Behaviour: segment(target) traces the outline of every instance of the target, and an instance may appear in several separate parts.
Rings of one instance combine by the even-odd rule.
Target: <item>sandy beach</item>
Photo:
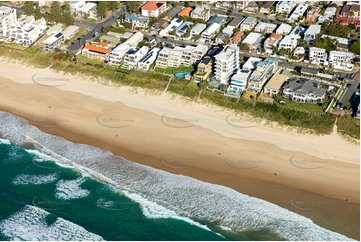
[[[99,80],[90,80],[84,77],[58,73],[48,69],[37,69],[16,63],[10,63],[5,59],[0,59],[0,110],[6,111],[27,119],[32,124],[45,132],[64,137],[73,142],[90,144],[122,156],[130,160],[174,173],[186,175],[205,181],[230,187],[242,193],[264,199],[308,217],[322,226],[354,238],[359,237],[359,201],[360,197],[359,146],[348,142],[335,131],[330,135],[320,136],[302,134],[273,124],[264,124],[244,115],[236,115],[232,112],[209,104],[192,102],[165,92],[159,95],[136,88],[107,86],[99,84]]]

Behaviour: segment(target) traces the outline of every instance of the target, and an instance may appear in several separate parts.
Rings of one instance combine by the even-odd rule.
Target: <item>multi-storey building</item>
[[[309,50],[309,60],[312,64],[316,64],[320,65],[322,64],[326,64],[327,60],[327,53],[325,49],[314,47],[310,47]]]
[[[298,21],[302,21],[304,18],[304,16],[308,8],[308,4],[302,3],[301,3],[297,5],[297,6],[290,16],[288,20],[288,21],[292,23]]]
[[[286,35],[279,43],[278,48],[281,49],[288,49],[292,51],[297,47],[297,38],[294,38],[296,37],[290,35]]]
[[[232,45],[227,46],[224,50],[215,56],[215,74],[216,80],[220,81],[221,84],[228,85],[229,80],[232,75],[239,69],[239,49],[237,45],[232,44]]]
[[[4,6],[0,6],[0,39],[4,39],[11,34],[10,33],[11,26],[15,25],[17,23],[17,19],[16,10],[9,7]]]
[[[252,72],[251,70],[245,69],[240,69],[242,70],[238,70],[236,74],[234,74],[231,78],[229,87],[227,89],[227,94],[239,96],[243,95],[242,94],[245,90],[246,89],[249,78]]]
[[[283,96],[292,100],[296,102],[305,103],[314,103],[314,104],[322,102],[326,96],[327,90],[322,87],[320,82],[314,80],[302,78],[294,77],[289,79],[288,79],[282,87],[282,94]]]
[[[158,48],[154,48],[148,52],[145,56],[138,61],[138,67],[136,67],[140,70],[148,71],[153,63],[156,61],[158,54],[160,51],[160,49]]]
[[[166,1],[149,1],[142,5],[141,8],[141,15],[147,17],[159,17],[162,13],[166,11],[167,9]]]
[[[277,60],[269,58],[268,58],[257,64],[257,67],[250,77],[247,88],[248,93],[249,92],[257,93],[261,92],[265,84],[272,75],[277,71],[278,65]]]
[[[337,69],[341,69],[345,70],[348,69],[352,69],[353,65],[352,63],[354,58],[354,54],[350,52],[338,51],[330,51],[329,56],[329,62],[333,67]],[[350,66],[351,68],[347,67]]]
[[[146,55],[149,50],[149,47],[145,46],[142,47],[138,49],[132,49],[128,50],[124,57],[123,67],[128,68],[126,69],[131,69],[135,68],[140,60],[141,59]]]
[[[19,19],[16,24],[12,25],[10,31],[10,35],[9,40],[23,45],[23,46],[27,47],[33,44],[37,39],[43,35],[46,29],[47,28],[45,19],[43,18],[40,19],[35,21],[35,20],[34,16],[28,16],[22,15]]]
[[[289,15],[294,8],[295,8],[296,4],[294,1],[279,1],[276,5],[276,11],[277,13]]]
[[[309,43],[310,43],[314,40],[315,40],[317,36],[321,31],[321,25],[310,25],[309,27],[304,34],[304,40]]]

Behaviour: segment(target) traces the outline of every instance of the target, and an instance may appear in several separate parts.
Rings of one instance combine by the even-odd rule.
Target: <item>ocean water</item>
[[[309,219],[263,200],[245,195],[223,186],[207,183],[181,175],[176,175],[132,162],[106,151],[86,145],[72,143],[62,138],[44,133],[20,118],[5,112],[0,112],[0,240],[351,240],[345,236],[331,231],[315,224]]]

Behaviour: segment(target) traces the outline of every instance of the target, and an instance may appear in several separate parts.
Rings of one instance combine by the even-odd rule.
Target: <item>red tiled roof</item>
[[[99,41],[99,45],[106,47],[108,46],[108,43],[103,41],[101,41],[100,43]]]
[[[193,9],[191,7],[187,7],[183,9],[182,10],[182,11],[178,13],[178,16],[189,16],[190,13]]]
[[[273,33],[272,33],[270,37],[277,39],[278,39],[282,38],[282,35],[281,34]]]
[[[239,42],[244,35],[244,32],[239,31],[235,33],[230,39],[231,42]]]
[[[144,10],[150,11],[154,11],[160,8],[165,2],[166,1],[148,1],[148,2],[144,4],[141,8]]]
[[[92,45],[86,45],[85,44],[84,49],[92,50],[90,51],[95,51],[97,52],[107,54],[105,53],[110,53],[110,50],[105,48],[99,47]]]

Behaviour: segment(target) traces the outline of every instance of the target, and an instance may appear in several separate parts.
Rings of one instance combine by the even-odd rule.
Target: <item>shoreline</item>
[[[341,137],[334,133],[329,136],[317,136],[288,133],[276,134],[280,132],[268,129],[264,138],[261,133],[268,128],[260,127],[255,123],[243,121],[239,123],[245,127],[256,125],[250,128],[234,128],[217,119],[220,112],[208,115],[209,119],[203,119],[205,110],[203,105],[170,100],[166,95],[151,101],[152,97],[147,97],[142,101],[139,94],[125,93],[124,88],[105,87],[68,75],[72,82],[58,87],[48,87],[34,84],[30,79],[31,75],[28,71],[14,71],[21,65],[8,63],[1,63],[6,69],[0,74],[1,82],[0,109],[24,118],[45,132],[60,136],[77,143],[84,143],[108,150],[129,160],[173,173],[186,175],[201,180],[230,187],[242,193],[269,201],[310,218],[318,224],[337,232],[341,229],[343,233],[354,238],[359,236],[359,226],[348,228],[337,223],[343,222],[353,224],[359,224],[359,167],[357,146],[342,141],[344,145],[338,154],[330,149],[339,145]],[[300,210],[292,203],[295,199],[314,202],[327,200],[330,205],[316,208],[313,212]],[[21,68],[48,76],[65,76],[48,69],[35,69],[21,66]],[[309,143],[307,149],[294,143],[297,139],[317,142],[328,141],[329,145],[321,144],[318,148]],[[203,122],[210,120],[222,127],[227,135],[220,135],[220,130],[204,127]],[[269,133],[289,139],[286,141],[274,140],[276,144],[269,143]],[[327,221],[321,217],[330,213],[335,217],[328,220],[339,219],[339,221]],[[173,110],[171,102],[179,102],[180,109]],[[143,106],[142,110],[132,105],[133,99]],[[183,110],[189,110],[191,115],[185,117],[181,115]],[[201,113],[201,118],[192,115],[192,111]],[[156,108],[163,116],[149,111]],[[164,107],[152,106],[158,103],[163,103]],[[347,150],[355,150],[351,153],[343,153]],[[331,155],[325,149],[328,145]],[[178,115],[179,120],[171,118]],[[338,137],[339,141],[330,142]],[[325,194],[328,198],[317,194]]]

